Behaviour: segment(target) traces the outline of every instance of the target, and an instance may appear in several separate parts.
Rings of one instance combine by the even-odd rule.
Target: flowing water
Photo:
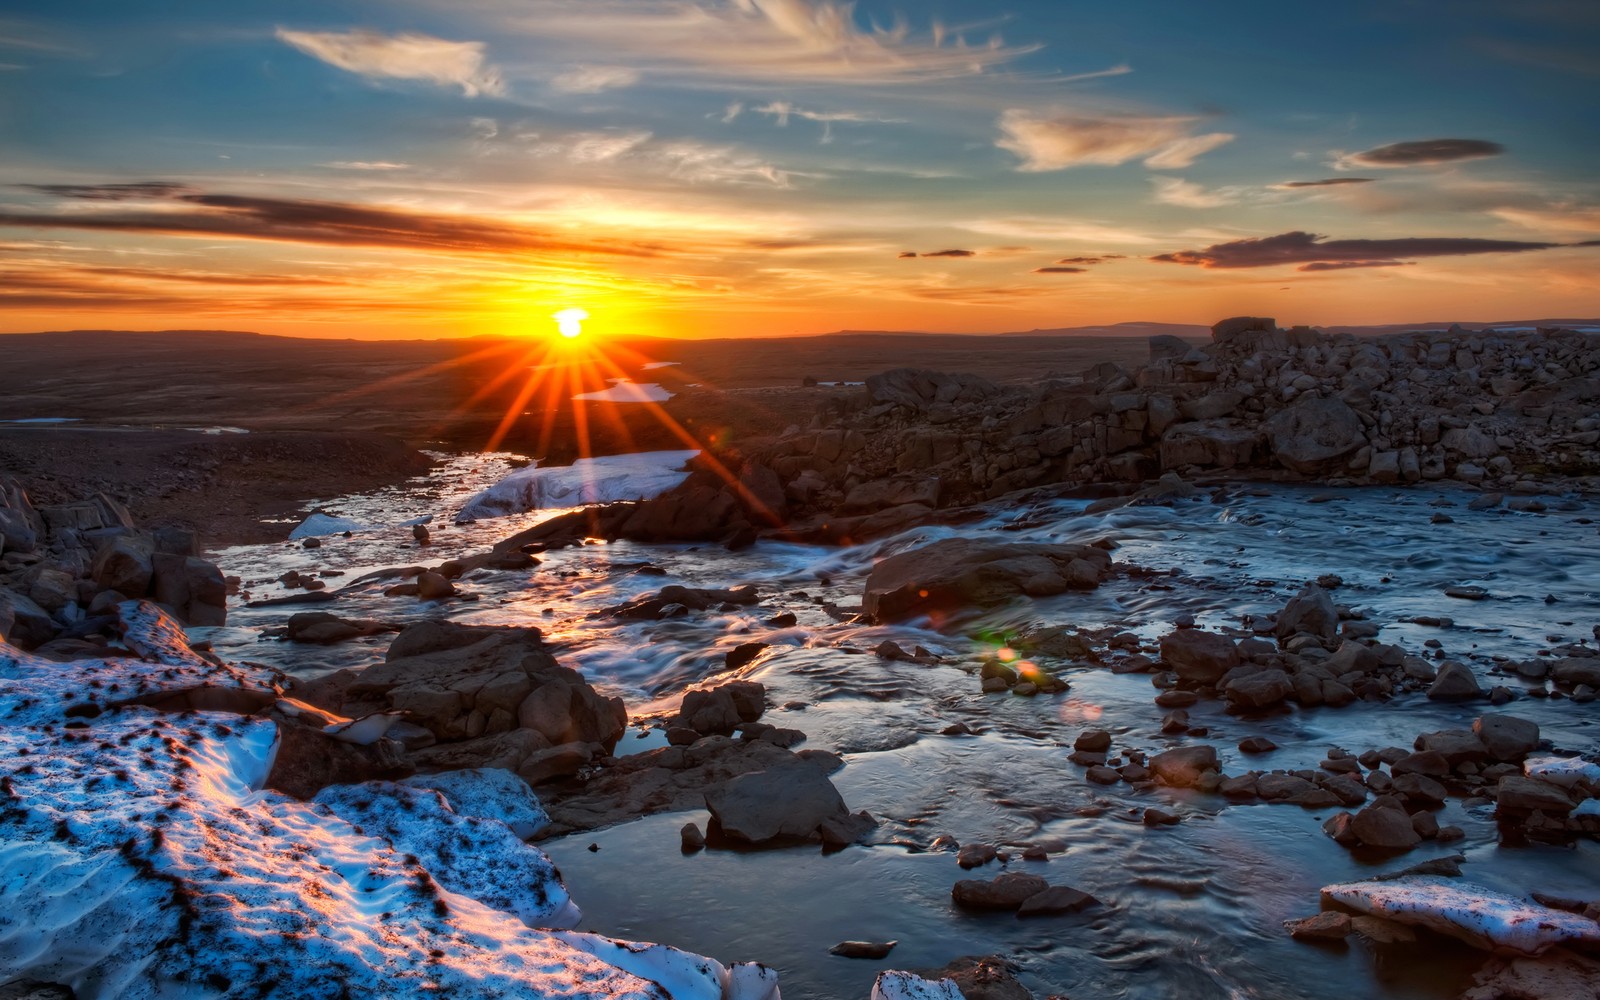
[[[1490,808],[1447,804],[1438,819],[1467,831],[1462,843],[1423,846],[1397,859],[1360,858],[1326,838],[1319,826],[1335,810],[1234,803],[1193,792],[1092,786],[1066,758],[1078,732],[1091,726],[1111,730],[1114,750],[1158,751],[1197,739],[1164,736],[1149,676],[1045,660],[1072,684],[1065,694],[1033,698],[981,693],[973,670],[1008,634],[1035,624],[1118,628],[1152,642],[1184,614],[1203,626],[1238,625],[1243,615],[1275,613],[1303,582],[1331,572],[1344,580],[1334,596],[1384,627],[1380,637],[1422,654],[1427,639],[1520,695],[1506,710],[1536,720],[1559,749],[1594,751],[1596,706],[1527,695],[1528,683],[1492,674],[1496,657],[1528,658],[1554,643],[1587,640],[1600,617],[1600,567],[1591,499],[1546,496],[1546,512],[1469,511],[1466,490],[1241,486],[1212,498],[1087,515],[1080,499],[999,510],[961,527],[928,527],[849,549],[766,542],[733,554],[713,545],[592,544],[545,553],[533,571],[472,573],[457,583],[479,599],[435,604],[381,596],[391,580],[349,585],[374,568],[428,564],[484,548],[551,512],[453,526],[449,521],[466,498],[510,470],[512,456],[455,456],[432,475],[373,495],[328,500],[328,510],[369,525],[393,525],[432,513],[433,543],[421,548],[405,527],[377,528],[306,550],[297,544],[230,548],[219,560],[256,598],[280,596],[279,574],[331,571],[341,599],[312,609],[399,622],[427,617],[541,627],[562,660],[626,699],[634,715],[672,710],[686,684],[742,677],[764,682],[773,706],[763,720],[807,732],[807,746],[840,751],[848,763],[833,779],[852,809],[868,809],[881,823],[870,845],[825,855],[811,848],[681,854],[677,829],[705,812],[665,814],[545,843],[586,915],[583,928],[776,967],[789,998],[865,998],[880,968],[935,968],[960,955],[1005,954],[1037,997],[1454,998],[1483,958],[1460,946],[1317,946],[1290,941],[1280,923],[1318,911],[1318,888],[1463,850],[1471,880],[1495,888],[1600,898],[1600,845],[1499,847]],[[835,620],[857,604],[873,560],[952,534],[1066,542],[1112,539],[1115,560],[1156,572],[1116,575],[1098,590],[1027,602],[953,622],[868,626]],[[1440,705],[1409,694],[1391,701],[1239,718],[1206,701],[1189,711],[1232,774],[1253,768],[1315,768],[1328,748],[1408,747],[1419,732],[1469,726],[1484,704]],[[962,873],[951,854],[925,850],[938,835],[996,844],[1058,841],[1048,861],[1009,865],[1093,893],[1104,905],[1070,916],[1029,920],[956,911],[949,888],[960,877],[993,877],[998,865]],[[201,631],[225,657],[268,663],[303,677],[380,658],[387,636],[323,649],[264,637],[299,607],[231,608],[229,628]],[[760,606],[643,623],[588,616],[670,583],[713,588],[756,583]],[[886,961],[830,957],[827,948],[844,939],[899,940]],[[882,640],[927,647],[944,659],[932,667],[880,659],[870,652]],[[750,640],[772,646],[737,674],[719,674],[727,650]],[[1151,830],[1140,821],[1148,805],[1181,812],[1181,826]],[[1267,735],[1281,750],[1243,759],[1234,745],[1248,735]],[[618,754],[662,745],[661,734],[629,731]],[[1491,596],[1471,603],[1444,595],[1452,584],[1481,584]],[[1450,628],[1400,623],[1399,618],[1454,617]],[[797,615],[793,628],[764,624],[783,610]],[[958,721],[978,735],[939,735]]]

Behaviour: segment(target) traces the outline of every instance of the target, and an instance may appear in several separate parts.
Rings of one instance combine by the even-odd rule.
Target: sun
[[[556,313],[551,317],[557,322],[560,335],[569,339],[573,339],[582,335],[582,321],[589,318],[589,314],[582,308],[567,308]]]

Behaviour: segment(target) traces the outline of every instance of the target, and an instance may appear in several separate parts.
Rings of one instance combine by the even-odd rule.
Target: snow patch
[[[659,361],[655,362],[650,362],[642,365],[640,370],[655,370],[677,365],[681,362],[671,361]]]
[[[347,531],[354,532],[367,530],[368,526],[349,519],[320,513],[312,513],[289,533],[288,539],[292,541],[307,538],[342,534]]]
[[[1528,955],[1538,955],[1553,946],[1565,944],[1600,945],[1600,924],[1574,913],[1553,909],[1501,892],[1441,876],[1410,876],[1390,881],[1373,881],[1339,884],[1322,888],[1322,898],[1368,913],[1445,934],[1487,950],[1504,948]]]
[[[949,979],[931,981],[908,972],[891,970],[879,974],[872,989],[871,1000],[965,1000],[964,995],[954,981]]]
[[[680,450],[635,453],[580,459],[569,466],[543,467],[530,466],[516,471],[470,499],[457,516],[458,520],[496,517],[537,509],[571,507],[580,505],[652,498],[681,484],[689,476],[682,468],[699,451]]]
[[[1600,764],[1578,757],[1565,758],[1553,757],[1527,758],[1524,763],[1525,776],[1570,788],[1581,779],[1600,783]]]
[[[615,378],[606,380],[613,384],[608,389],[576,394],[571,398],[575,401],[594,401],[618,403],[664,402],[671,399],[675,394],[654,383],[636,383],[624,378]]]
[[[507,769],[499,768],[472,768],[428,774],[419,774],[402,780],[400,784],[435,790],[442,794],[457,815],[498,820],[504,823],[520,838],[527,840],[549,825],[549,816],[526,781]]]

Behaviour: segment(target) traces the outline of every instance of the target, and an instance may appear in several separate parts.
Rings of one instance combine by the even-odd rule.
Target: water
[[[867,809],[882,821],[872,844],[825,856],[811,848],[681,855],[677,828],[705,813],[661,815],[545,843],[586,914],[584,928],[778,967],[787,997],[863,998],[880,968],[937,967],[960,955],[998,953],[1014,959],[1033,993],[1100,997],[1453,998],[1484,958],[1466,947],[1315,946],[1290,941],[1280,922],[1317,912],[1319,887],[1463,850],[1470,879],[1497,888],[1600,898],[1600,847],[1499,847],[1490,811],[1450,802],[1438,819],[1466,830],[1466,840],[1382,861],[1355,857],[1319,829],[1333,810],[1249,804],[1175,790],[1146,793],[1091,785],[1067,758],[1076,733],[1091,725],[1112,731],[1115,749],[1157,751],[1196,740],[1162,735],[1149,677],[1049,661],[1073,686],[1058,697],[983,696],[971,671],[1010,631],[1039,624],[1125,629],[1153,641],[1184,613],[1211,627],[1278,610],[1303,581],[1331,572],[1345,581],[1334,596],[1383,626],[1381,637],[1420,654],[1431,637],[1489,682],[1525,689],[1523,680],[1491,674],[1495,657],[1527,658],[1556,642],[1591,639],[1600,603],[1592,501],[1547,496],[1548,512],[1468,511],[1469,492],[1454,489],[1334,490],[1278,486],[1239,488],[1218,499],[1083,515],[1084,501],[1055,501],[841,550],[768,541],[734,554],[712,545],[594,544],[546,553],[533,571],[472,573],[457,583],[480,599],[436,605],[380,595],[390,580],[361,584],[322,611],[401,622],[442,615],[465,622],[539,625],[565,661],[642,713],[671,711],[685,686],[712,677],[730,648],[756,639],[773,645],[736,676],[763,681],[774,706],[764,720],[808,732],[808,745],[844,752],[848,765],[833,778],[851,809]],[[1116,561],[1161,572],[1116,576],[1098,590],[1033,601],[930,629],[926,622],[879,627],[838,622],[825,606],[855,607],[874,559],[949,535],[999,536],[1024,541],[1114,540]],[[271,581],[286,570],[343,572],[331,588],[382,566],[425,564],[484,548],[549,513],[449,526],[458,504],[512,467],[512,455],[454,457],[431,476],[377,495],[330,500],[332,512],[382,525],[434,513],[434,544],[420,548],[401,527],[325,540],[323,549],[263,545],[227,550],[220,561],[259,597],[282,593]],[[1206,702],[1189,711],[1229,770],[1315,767],[1328,750],[1409,746],[1419,732],[1468,726],[1483,705],[1440,705],[1411,695],[1388,702],[1239,719]],[[1095,894],[1105,905],[1070,916],[1029,921],[955,911],[948,893],[959,877],[993,877],[999,866],[961,873],[951,855],[923,850],[941,834],[1003,845],[1056,839],[1066,846],[1048,861],[1011,864]],[[307,675],[380,657],[387,637],[323,649],[261,638],[298,608],[232,609],[230,628],[208,631],[222,653]],[[760,586],[761,606],[660,622],[623,622],[589,615],[670,583],[720,588],[749,582]],[[1593,706],[1523,696],[1504,710],[1535,719],[1558,748],[1590,751],[1597,745]],[[884,639],[928,647],[946,659],[933,667],[879,660],[869,651]],[[828,947],[850,937],[901,942],[886,961],[830,957]],[[1177,828],[1146,829],[1139,817],[1152,804],[1184,815]],[[1281,750],[1244,760],[1234,745],[1248,735],[1267,735]],[[1481,584],[1492,596],[1473,603],[1444,596],[1450,584]],[[1415,616],[1452,616],[1450,629],[1398,623]],[[796,613],[797,626],[778,630],[763,623],[783,610]],[[618,753],[660,745],[628,734]],[[957,721],[982,735],[939,736]],[[1442,509],[1454,523],[1429,522]]]

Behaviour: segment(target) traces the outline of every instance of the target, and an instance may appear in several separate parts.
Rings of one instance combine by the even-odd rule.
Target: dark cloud
[[[914,258],[918,257],[918,253],[911,251],[904,251],[899,253],[898,257],[903,259],[906,258]]]
[[[1047,266],[1034,269],[1033,273],[1042,274],[1065,274],[1086,273],[1088,269],[1083,267],[1057,266]]]
[[[121,201],[139,199],[155,199],[172,197],[191,190],[185,185],[169,182],[136,182],[93,185],[52,185],[22,184],[15,187],[58,197],[86,200],[109,201]]]
[[[1057,264],[1066,265],[1080,264],[1085,265],[1092,265],[1101,263],[1106,261],[1124,259],[1126,255],[1118,254],[1104,254],[1095,256],[1083,256],[1063,258],[1056,261]]]
[[[975,256],[976,252],[971,250],[961,249],[948,249],[939,251],[921,254],[922,257],[943,258],[962,258]]]
[[[1380,167],[1399,167],[1461,161],[1489,157],[1505,152],[1505,147],[1499,143],[1475,139],[1435,139],[1395,143],[1353,154],[1346,158],[1348,163]]]
[[[1415,262],[1395,260],[1366,260],[1362,261],[1320,261],[1308,263],[1300,266],[1297,270],[1304,272],[1333,271],[1357,268],[1386,267],[1407,266]]]
[[[1295,231],[1264,238],[1246,239],[1216,244],[1199,251],[1181,251],[1153,256],[1152,260],[1218,269],[1247,268],[1288,264],[1358,262],[1390,262],[1405,258],[1520,252],[1547,249],[1562,245],[1548,242],[1527,242],[1461,237],[1327,240],[1323,236],[1301,231]]]
[[[177,236],[235,238],[324,245],[357,246],[472,254],[590,253],[642,257],[659,256],[666,248],[649,244],[598,239],[582,241],[496,221],[464,215],[446,215],[332,202],[183,192],[188,189],[167,185],[111,185],[103,186],[64,186],[74,192],[130,189],[159,190],[174,207],[157,210],[131,210],[58,214],[0,212],[0,226],[150,233]],[[95,200],[123,200],[101,194],[67,193],[59,196]],[[54,193],[52,186],[40,185],[32,189]]]
[[[1375,178],[1353,177],[1343,177],[1304,181],[1294,181],[1282,183],[1278,187],[1288,189],[1323,187],[1370,183],[1374,182]]]

